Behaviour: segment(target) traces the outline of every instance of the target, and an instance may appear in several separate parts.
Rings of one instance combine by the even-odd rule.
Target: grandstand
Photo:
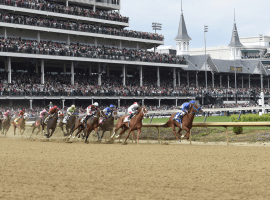
[[[214,104],[223,107],[228,103],[256,105],[260,91],[260,64],[258,59],[245,59],[237,60],[234,68],[234,60],[226,60],[214,59],[209,55],[190,55],[189,48],[189,43],[191,39],[188,35],[183,13],[182,11],[176,39],[176,49],[162,47],[156,51],[148,51],[164,44],[164,36],[160,34],[128,30],[130,17],[121,15],[121,0],[92,0],[84,1],[74,0],[58,1],[2,0],[0,8],[0,99],[1,105],[10,107],[20,105],[31,108],[48,105],[50,101],[62,108],[71,104],[86,106],[95,101],[103,105],[113,104],[119,107],[130,105],[133,101],[141,101],[141,104],[157,108],[167,104],[166,109],[192,99],[208,107]],[[268,78],[264,80],[264,92],[267,103],[270,96],[269,83],[269,70],[262,65],[263,74]],[[238,90],[234,91],[234,72],[237,68],[237,82]],[[205,70],[206,68],[208,91],[205,90]]]

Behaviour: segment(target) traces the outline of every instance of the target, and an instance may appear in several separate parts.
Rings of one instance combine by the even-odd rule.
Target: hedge
[[[239,115],[231,115],[230,117],[233,123],[234,122],[253,122],[262,121],[260,122],[265,121],[270,121],[270,114],[264,114],[260,116],[258,115],[260,114],[243,114],[245,115],[241,115],[240,119],[238,120]]]

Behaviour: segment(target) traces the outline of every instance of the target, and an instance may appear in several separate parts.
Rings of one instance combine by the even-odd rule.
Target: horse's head
[[[26,122],[28,119],[28,114],[26,113],[24,113],[23,117],[25,120]]]
[[[148,111],[145,107],[145,106],[141,108],[141,112],[142,112],[144,116]]]
[[[112,114],[112,117],[116,120],[119,118],[117,112],[118,111],[114,111]]]
[[[196,104],[189,104],[191,105],[190,108],[190,112],[188,113],[193,114],[202,113],[203,112],[201,108],[201,107]]]

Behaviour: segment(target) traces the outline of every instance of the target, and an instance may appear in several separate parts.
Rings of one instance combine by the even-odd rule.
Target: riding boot
[[[131,120],[134,114],[132,113],[130,114],[128,119]]]

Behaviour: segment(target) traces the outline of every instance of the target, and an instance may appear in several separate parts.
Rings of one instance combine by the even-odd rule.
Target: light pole
[[[207,64],[206,59],[206,32],[208,32],[208,26],[206,25],[204,25],[204,35],[205,49],[205,77],[206,91],[207,94],[207,75],[206,62]]]
[[[263,75],[262,70],[261,57],[262,53],[261,48],[260,48],[259,58],[260,70],[261,86],[261,94],[260,92],[261,100],[261,106],[264,107],[264,99],[263,84]],[[259,37],[260,47],[261,47],[261,42],[263,39],[263,35],[260,34]],[[263,115],[264,113],[264,108],[262,111]]]
[[[259,57],[260,55],[259,59],[260,69],[261,75],[260,73],[261,78],[260,76],[261,80],[261,93],[263,90],[263,75],[262,71],[261,58],[262,53],[261,48],[260,48],[260,50]],[[261,42],[263,39],[263,35],[260,34],[259,37],[260,42],[260,46],[261,47]]]
[[[162,24],[161,23],[153,22],[152,25],[152,29],[155,30],[155,34],[157,30],[162,30]],[[154,54],[156,51],[156,46],[154,46]]]
[[[234,47],[234,53],[233,51],[234,55],[234,64],[235,76],[235,100],[237,105],[237,79],[236,76],[237,77],[236,73],[237,69],[236,71],[235,60],[235,56],[237,49],[238,48]],[[234,30],[234,40],[237,35],[237,32],[238,31]]]

